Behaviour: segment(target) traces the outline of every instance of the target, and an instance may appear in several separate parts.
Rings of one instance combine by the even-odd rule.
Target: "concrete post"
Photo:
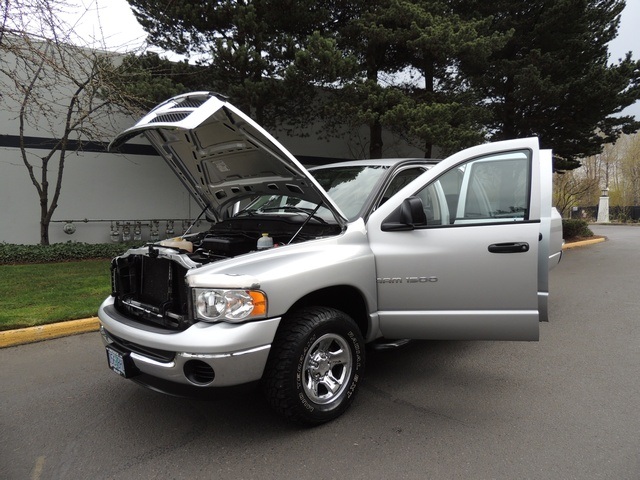
[[[597,219],[597,223],[610,223],[609,216],[609,205],[608,188],[602,188],[602,194],[599,200],[599,205]]]

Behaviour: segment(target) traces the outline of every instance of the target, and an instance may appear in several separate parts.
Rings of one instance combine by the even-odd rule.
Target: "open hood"
[[[176,174],[213,221],[225,218],[224,212],[237,201],[261,195],[287,195],[297,197],[316,204],[322,203],[334,213],[338,221],[345,222],[345,216],[305,168],[276,140],[253,120],[215,93],[207,92],[195,92],[177,96],[157,106],[133,126],[119,134],[109,145],[110,150],[115,149],[140,133],[144,135]]]

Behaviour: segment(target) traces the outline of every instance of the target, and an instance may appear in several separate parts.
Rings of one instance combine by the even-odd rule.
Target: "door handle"
[[[489,245],[488,250],[491,253],[523,253],[529,251],[529,244],[526,242],[512,242],[510,243],[502,243]]]

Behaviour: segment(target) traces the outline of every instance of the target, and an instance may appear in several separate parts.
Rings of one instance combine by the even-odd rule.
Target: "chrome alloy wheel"
[[[305,394],[313,403],[325,405],[338,398],[347,386],[353,367],[353,357],[348,343],[342,336],[332,333],[328,333],[317,339],[308,350],[303,363],[303,385]]]
[[[279,414],[295,423],[302,425],[319,425],[339,417],[351,404],[358,390],[365,368],[365,343],[357,324],[345,313],[330,307],[312,306],[294,311],[284,317],[274,339],[266,366],[262,385],[268,401]]]

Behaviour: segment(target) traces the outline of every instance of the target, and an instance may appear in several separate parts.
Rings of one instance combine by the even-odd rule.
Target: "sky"
[[[74,14],[70,11],[69,21],[85,43],[101,48],[112,50],[128,51],[144,45],[145,33],[136,20],[126,0],[75,0],[78,13]],[[609,44],[610,60],[616,61],[624,56],[627,52],[632,51],[634,60],[640,59],[640,37],[637,33],[637,29],[640,22],[640,0],[626,0],[626,7],[622,14],[618,37]],[[640,120],[640,101],[623,111],[624,115],[635,115],[636,119]]]

